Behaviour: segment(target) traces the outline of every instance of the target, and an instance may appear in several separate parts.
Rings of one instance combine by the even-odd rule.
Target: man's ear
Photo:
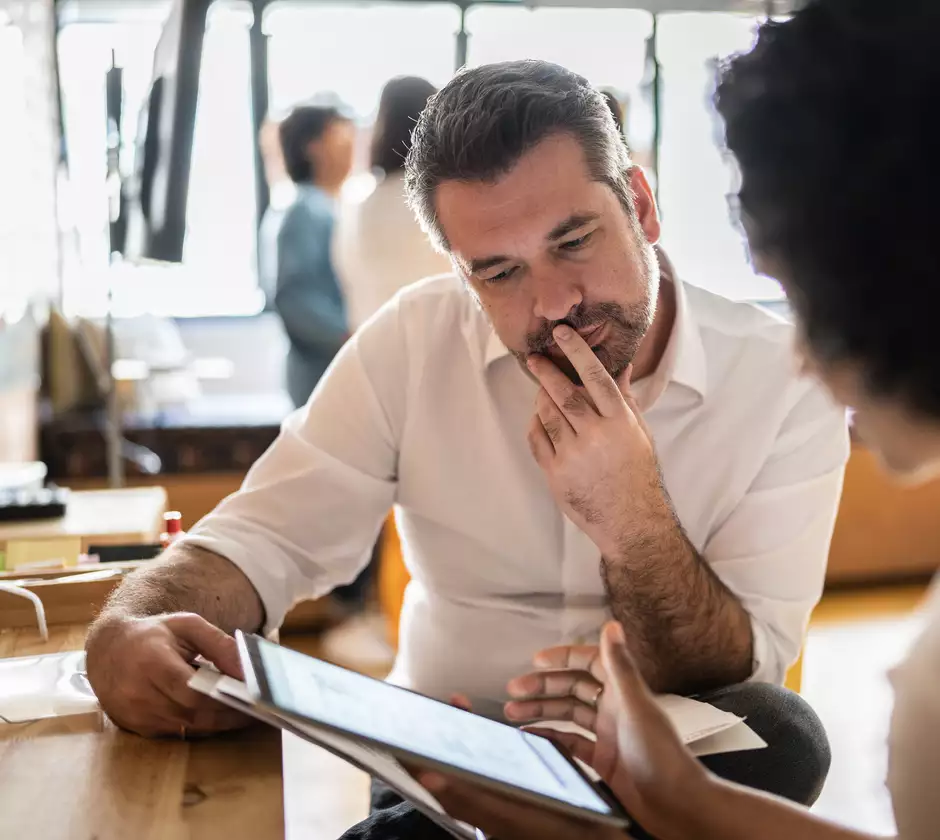
[[[651,245],[655,245],[659,242],[661,235],[661,226],[654,195],[642,167],[634,166],[628,172],[628,183],[633,194],[634,206],[639,224],[643,231],[647,240]]]

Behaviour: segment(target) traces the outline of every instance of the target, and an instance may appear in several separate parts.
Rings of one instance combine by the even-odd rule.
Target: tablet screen
[[[549,741],[539,737],[264,641],[255,639],[270,697],[263,698],[278,709],[374,742],[603,815],[613,815],[610,806]]]

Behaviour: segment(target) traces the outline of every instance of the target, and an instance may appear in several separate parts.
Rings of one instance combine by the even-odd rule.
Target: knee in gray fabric
[[[717,691],[700,698],[716,707],[747,719],[748,725],[768,743],[768,749],[746,753],[733,753],[708,758],[703,762],[717,774],[737,782],[774,793],[805,805],[812,804],[818,797],[829,771],[831,760],[830,746],[822,723],[814,711],[802,697],[780,686],[763,683],[746,683]]]

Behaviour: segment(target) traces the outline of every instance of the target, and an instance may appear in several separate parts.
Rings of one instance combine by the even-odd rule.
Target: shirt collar
[[[706,396],[708,383],[706,359],[699,326],[696,320],[688,299],[685,284],[678,280],[674,283],[676,291],[676,317],[669,343],[667,347],[667,357],[670,346],[674,346],[674,351],[670,357],[671,369],[669,373],[671,381],[691,389],[702,397]]]
[[[672,382],[689,388],[704,397],[707,391],[707,372],[704,348],[699,329],[689,303],[684,284],[677,279],[674,283],[676,291],[676,315],[673,329],[662,360],[651,378],[665,377],[667,383]],[[511,354],[487,321],[488,333],[484,350],[484,367],[488,368],[497,361]]]

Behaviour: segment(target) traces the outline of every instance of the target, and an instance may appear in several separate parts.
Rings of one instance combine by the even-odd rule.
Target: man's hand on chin
[[[536,400],[536,412],[529,427],[529,442],[535,459],[546,474],[550,489],[563,512],[598,545],[604,557],[617,557],[623,544],[661,517],[672,518],[662,485],[652,439],[630,390],[631,365],[614,381],[585,341],[574,329],[561,325],[554,330],[554,337],[585,385],[577,386],[545,356],[529,356],[528,367],[542,386]]]

